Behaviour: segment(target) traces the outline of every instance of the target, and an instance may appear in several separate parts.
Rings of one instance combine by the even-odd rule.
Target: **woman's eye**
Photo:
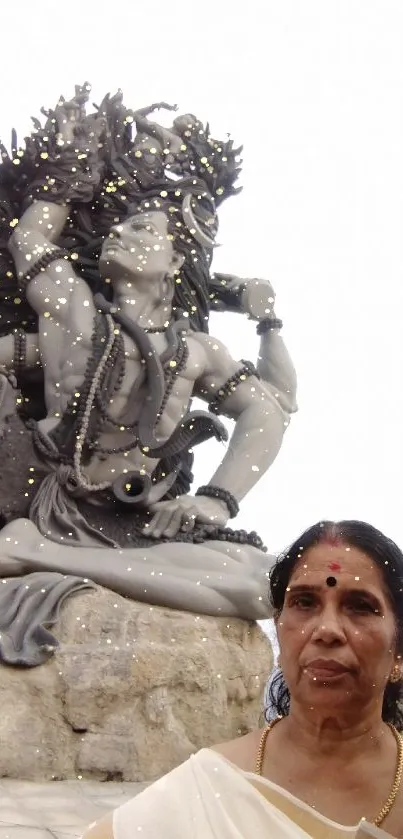
[[[362,613],[368,613],[379,614],[380,611],[375,605],[368,601],[360,599],[352,599],[347,604],[348,608],[355,612]]]
[[[289,606],[295,606],[301,609],[307,609],[311,608],[314,604],[314,598],[310,595],[296,595],[295,597],[291,598]]]

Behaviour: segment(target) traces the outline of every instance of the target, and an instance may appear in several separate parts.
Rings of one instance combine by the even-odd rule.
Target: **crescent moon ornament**
[[[217,246],[213,238],[208,236],[201,228],[194,215],[191,203],[193,197],[192,193],[187,193],[184,198],[182,204],[182,211],[185,224],[195,240],[204,247],[211,249]],[[215,211],[214,205],[212,199],[210,200]]]

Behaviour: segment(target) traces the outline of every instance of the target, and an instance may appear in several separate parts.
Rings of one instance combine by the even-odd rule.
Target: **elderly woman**
[[[272,839],[323,839],[370,834],[375,825],[395,837],[403,837],[403,790],[401,784],[403,765],[403,717],[399,702],[402,696],[403,611],[403,554],[393,542],[371,526],[354,520],[336,524],[327,522],[314,525],[278,560],[271,573],[271,598],[275,610],[281,670],[272,686],[271,703],[276,705],[277,715],[264,730],[257,730],[229,743],[202,750],[86,833],[86,839],[161,839]]]

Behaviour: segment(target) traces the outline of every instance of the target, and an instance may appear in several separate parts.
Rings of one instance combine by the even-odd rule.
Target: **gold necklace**
[[[374,821],[375,826],[380,826],[393,807],[401,783],[403,772],[403,738],[393,724],[387,723],[395,738],[397,746],[397,757],[395,775],[388,797]],[[255,771],[257,775],[262,775],[264,757],[267,738],[274,725],[278,723],[282,717],[278,717],[272,720],[264,730],[261,737],[257,754]]]

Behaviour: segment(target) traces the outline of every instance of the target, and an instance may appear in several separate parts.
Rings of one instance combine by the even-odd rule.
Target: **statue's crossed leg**
[[[54,542],[43,536],[29,519],[17,519],[5,526],[0,533],[0,573],[2,577],[25,575],[34,572],[53,572],[87,579],[135,600],[217,616],[231,616],[254,620],[270,617],[267,576],[274,558],[251,546],[212,540],[207,543],[195,544],[175,542],[161,543],[147,547],[117,548],[91,547],[84,550]]]

